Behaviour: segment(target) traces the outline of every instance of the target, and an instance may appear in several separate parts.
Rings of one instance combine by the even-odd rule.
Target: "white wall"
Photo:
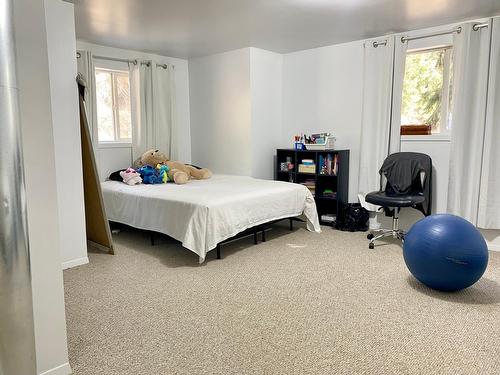
[[[217,173],[244,175],[267,179],[273,179],[273,158],[280,143],[282,118],[282,77],[283,55],[255,48],[245,48],[233,51],[195,59],[189,61],[193,163],[210,168]]]
[[[252,127],[251,140],[250,138],[252,164],[251,171],[251,176],[258,178],[269,179],[273,179],[274,171],[273,159],[275,154],[275,150],[279,147],[281,137],[282,125],[282,87],[283,65],[283,55],[261,49],[251,48],[250,53],[251,119]]]
[[[33,295],[36,353],[38,374],[70,374],[67,349],[63,282],[61,264],[55,154],[51,107],[44,0],[16,0],[14,4],[16,45],[22,135],[26,188],[27,210]],[[47,372],[57,368],[54,372]]]
[[[480,229],[480,230],[488,245],[488,248],[493,251],[500,251],[500,230],[496,230]]]
[[[250,146],[251,132],[250,56],[250,49],[246,48],[225,53],[189,60],[189,71],[191,116],[192,152],[193,164],[206,167],[217,173],[240,175],[249,175],[251,171],[251,150]]]
[[[359,164],[360,144],[363,79],[363,41],[349,43],[296,52],[284,55],[283,66],[283,104],[282,147],[292,147],[292,135],[308,132],[330,131],[337,137],[337,148],[347,148],[351,150],[350,161],[349,202],[357,202]],[[403,137],[401,147],[403,151],[423,152],[429,154],[433,160],[434,167],[433,212],[446,212],[447,200],[449,153],[449,140],[436,138],[423,141],[408,137]],[[451,35],[413,41],[409,45],[410,49],[424,48],[432,45],[453,43]],[[403,209],[401,216],[401,226],[407,228],[422,216],[418,211],[411,209]],[[500,231],[482,231],[491,250],[500,250]],[[415,35],[452,28],[453,24],[440,27],[412,32]],[[379,217],[385,226],[389,224],[385,218]]]
[[[45,0],[45,8],[49,65],[54,144],[55,148],[56,178],[58,197],[60,246],[63,268],[67,268],[88,263],[86,237],[81,146],[78,94],[75,78],[77,74],[76,55],[76,42],[74,18],[74,5],[60,0]]]
[[[189,92],[189,79],[188,64],[187,60],[152,54],[139,51],[121,49],[93,44],[78,40],[76,44],[78,50],[85,50],[90,51],[96,56],[100,56],[125,59],[137,59],[152,60],[162,64],[167,63],[175,66],[175,76],[176,114],[179,127],[179,135],[183,140],[179,161],[189,163],[192,161],[191,150],[191,138]],[[97,153],[96,158],[99,170],[99,174],[102,180],[108,177],[111,172],[130,166],[133,162],[132,158],[132,154],[130,146],[113,147],[99,145],[96,147]]]
[[[121,169],[126,168],[132,165],[132,148],[121,144],[114,147],[96,145],[96,163],[98,166],[98,173],[101,181],[105,181],[111,173]]]
[[[281,143],[281,147],[293,147],[293,135],[304,133],[330,132],[337,138],[336,149],[350,149],[349,194],[349,201],[357,202],[358,171],[360,148],[362,94],[363,76],[363,41],[355,42],[302,51],[284,55],[283,66],[283,119]]]

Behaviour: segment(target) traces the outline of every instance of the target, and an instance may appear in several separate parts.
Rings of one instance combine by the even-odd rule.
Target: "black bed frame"
[[[222,245],[253,235],[254,241],[254,245],[258,245],[258,233],[261,233],[262,242],[266,242],[266,231],[270,230],[272,225],[278,222],[285,220],[289,220],[289,230],[291,231],[295,230],[293,225],[294,221],[298,221],[303,222],[303,220],[297,217],[290,217],[287,218],[276,220],[253,227],[241,232],[236,235],[217,244],[216,251],[217,259],[222,259],[221,254],[221,249]],[[152,231],[147,231],[150,235],[151,247],[156,245],[155,238],[157,235],[166,236],[165,234]],[[111,222],[112,227],[116,224],[122,227],[122,224]]]

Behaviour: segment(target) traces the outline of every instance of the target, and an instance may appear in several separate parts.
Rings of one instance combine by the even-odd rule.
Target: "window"
[[[401,135],[444,134],[449,133],[451,126],[451,118],[450,114],[451,106],[452,66],[452,46],[448,46],[430,49],[411,51],[407,53],[403,86],[402,102]]]
[[[130,94],[130,84],[128,71],[115,70],[100,68],[95,68],[96,84],[96,93],[97,133],[99,143],[107,143],[114,142],[131,143],[132,139],[131,105]]]

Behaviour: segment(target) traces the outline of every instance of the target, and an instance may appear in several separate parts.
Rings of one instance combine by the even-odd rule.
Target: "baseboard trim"
[[[488,249],[491,251],[500,252],[500,244],[495,244],[488,242],[487,243]]]
[[[63,270],[90,263],[88,257],[83,257],[81,258],[76,259],[69,261],[63,262],[62,264],[62,268]]]
[[[89,240],[87,240],[87,245],[88,247],[92,247],[98,250],[108,253],[112,254],[114,250],[107,247]]]
[[[64,363],[64,364],[39,374],[40,375],[68,375],[72,374],[72,371],[69,363]]]

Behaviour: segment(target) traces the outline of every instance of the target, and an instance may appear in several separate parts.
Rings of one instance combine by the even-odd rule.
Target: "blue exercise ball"
[[[488,251],[486,243],[480,232],[468,221],[460,217],[447,214],[440,214],[427,217],[414,224],[406,235],[403,247],[404,260],[409,270],[417,280],[431,288],[443,291],[456,291],[467,288],[479,280],[485,272],[488,261]]]

